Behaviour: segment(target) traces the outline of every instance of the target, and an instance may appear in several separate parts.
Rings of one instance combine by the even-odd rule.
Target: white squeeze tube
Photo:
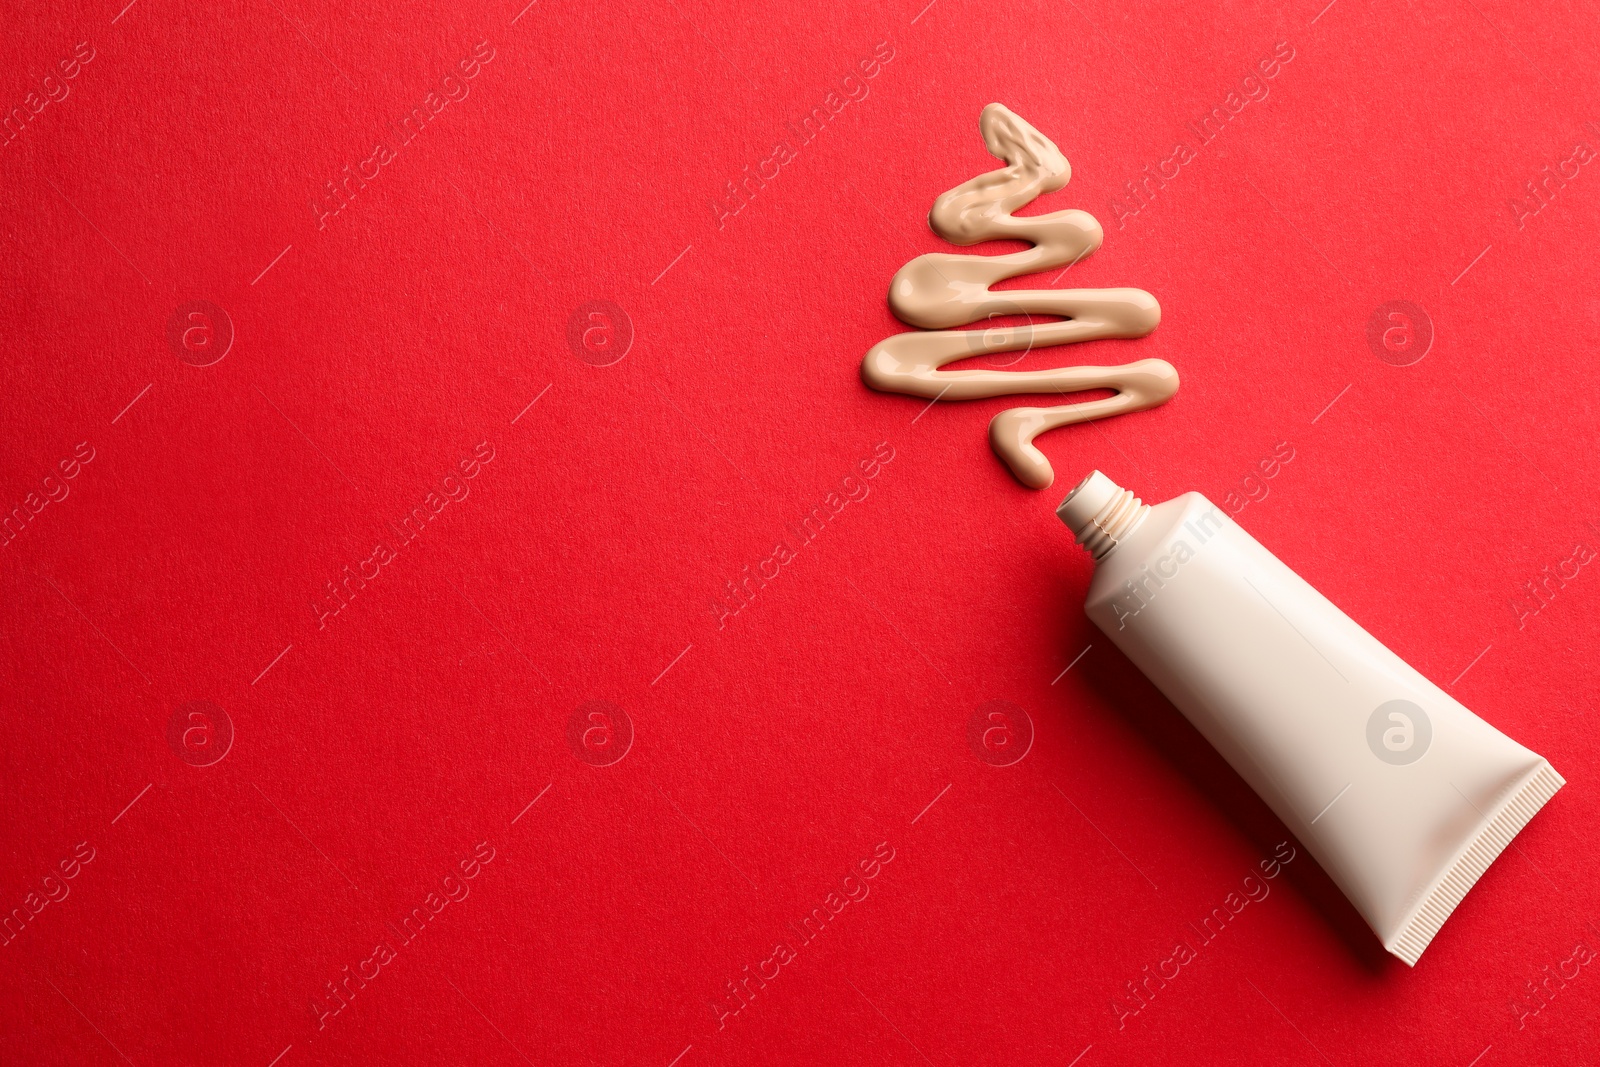
[[[1073,490],[1056,512],[1096,561],[1085,612],[1251,785],[1331,876],[1390,952],[1412,966],[1474,882],[1565,781],[1545,759],[1502,734],[1429,681],[1354,622],[1200,494],[1192,492],[1150,507],[1096,470]]]

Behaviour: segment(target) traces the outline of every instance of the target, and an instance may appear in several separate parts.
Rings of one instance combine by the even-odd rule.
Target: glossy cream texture
[[[1490,862],[1563,782],[1547,761],[1486,723],[1372,637],[1201,495],[1193,492],[1148,508],[1097,473],[1075,492],[1093,492],[1101,478],[1100,522],[1083,523],[1084,507],[1065,521],[1078,523],[1085,547],[1100,554],[1085,606],[1088,615],[1184,714],[1271,807],[1341,888],[1390,951],[1413,965],[1451,911]]]
[[[874,389],[937,399],[959,400],[1032,393],[1066,393],[1095,389],[1115,389],[1115,396],[1072,404],[1007,409],[990,424],[990,444],[1022,482],[1034,488],[1047,488],[1053,480],[1052,466],[1032,442],[1036,436],[1052,428],[1152,407],[1172,397],[1179,386],[1176,370],[1164,360],[1146,359],[1119,366],[1082,366],[1030,371],[976,370],[940,371],[944,364],[975,357],[1106,338],[1136,338],[1152,332],[1160,321],[1160,307],[1151,293],[1133,288],[992,291],[992,284],[1020,275],[1072,265],[1100,247],[1103,229],[1090,214],[1072,209],[1021,218],[1011,214],[1043,194],[1063,188],[1071,177],[1070,164],[1052,142],[1005,106],[995,103],[984,108],[979,125],[988,151],[1008,165],[973,179],[939,196],[930,214],[930,226],[940,237],[962,246],[1000,239],[1026,241],[1031,249],[997,256],[936,253],[919,256],[900,269],[891,282],[888,301],[897,318],[931,332],[903,332],[872,346],[862,362],[862,378]],[[950,328],[1005,316],[1029,316],[1027,324],[969,332]],[[1032,323],[1035,315],[1060,320]]]

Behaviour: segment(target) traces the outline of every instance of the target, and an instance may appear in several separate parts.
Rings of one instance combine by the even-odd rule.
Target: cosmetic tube
[[[1057,513],[1096,562],[1085,612],[1251,785],[1329,874],[1391,953],[1412,966],[1478,877],[1565,782],[1545,759],[1499,732],[1413,669],[1292,571],[1201,494],[1191,492],[1151,507],[1096,470],[1074,489]]]

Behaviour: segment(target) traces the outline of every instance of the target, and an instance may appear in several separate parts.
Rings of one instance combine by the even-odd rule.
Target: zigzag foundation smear
[[[1044,193],[1062,189],[1070,179],[1070,164],[1052,142],[1002,104],[992,103],[982,113],[979,127],[989,151],[1008,165],[977,177],[939,196],[929,214],[930,227],[943,238],[962,247],[1000,238],[1030,242],[1032,249],[996,256],[937,253],[920,255],[901,268],[890,283],[889,304],[898,319],[928,331],[900,333],[874,345],[862,360],[862,379],[873,389],[935,399],[974,399],[1021,394],[1113,389],[1116,396],[1053,407],[1021,407],[1004,410],[991,421],[989,435],[993,449],[1025,485],[1042,490],[1054,481],[1050,463],[1032,442],[1040,434],[1057,427],[1154,407],[1173,397],[1178,387],[1178,372],[1165,360],[1145,359],[1115,367],[1080,366],[1038,371],[939,370],[944,364],[978,356],[1107,338],[1137,338],[1152,332],[1160,321],[1160,306],[1149,292],[1133,288],[992,291],[989,286],[1009,278],[1073,264],[1101,246],[1104,231],[1092,216],[1076,208],[1021,219],[1011,214]],[[1061,321],[969,331],[951,329],[989,318],[1035,314],[1058,317]]]

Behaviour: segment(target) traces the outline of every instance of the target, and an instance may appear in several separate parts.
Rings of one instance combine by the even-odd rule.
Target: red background
[[[7,12],[0,107],[20,105],[79,40],[96,55],[0,154],[3,506],[21,505],[82,441],[95,455],[1,552],[3,907],[31,917],[0,950],[0,1061],[32,1064],[717,1063],[1579,1063],[1599,1049],[1600,977],[1584,968],[1519,1024],[1511,1004],[1595,937],[1594,662],[1598,576],[1585,568],[1534,614],[1521,588],[1596,539],[1597,173],[1588,165],[1522,223],[1509,201],[1596,136],[1599,30],[1585,8],[1484,0],[1268,5],[904,2],[855,9],[651,0],[604,12],[557,1],[387,5],[72,1]],[[1135,1016],[1109,1006],[1286,837],[1283,827],[1080,613],[1090,567],[1050,511],[1095,466],[1154,501],[1196,488],[1222,502],[1283,441],[1295,451],[1236,518],[1377,636],[1570,780],[1461,905],[1414,971],[1390,957],[1304,853]],[[1023,366],[1168,358],[1184,383],[1166,407],[1042,437],[1058,476],[1050,492],[1024,490],[986,449],[984,425],[1007,401],[934,405],[864,389],[858,359],[888,332],[887,280],[912,255],[945,247],[923,221],[935,195],[991,167],[976,122],[989,100],[1003,101],[1063,147],[1074,181],[1030,210],[1085,207],[1105,224],[1106,245],[1057,284],[1146,287],[1165,309],[1150,338],[1033,354]],[[869,888],[722,1029],[710,1004],[882,841],[895,851]],[[883,441],[896,457],[752,602],[719,625],[710,604]],[[486,39],[494,59],[323,228],[308,204]],[[746,208],[721,222],[711,203],[881,43],[894,57]],[[308,1006],[483,843],[494,859],[322,1029]],[[335,616],[309,607],[483,441],[495,458]],[[1394,367],[1367,343],[1368,317],[1396,298],[1422,307],[1436,335],[1423,360]],[[167,340],[174,309],[198,299],[220,306],[237,335],[221,362],[193,367]],[[992,767],[969,743],[968,722],[991,699],[1024,708],[1036,736],[1020,763]],[[567,722],[591,699],[625,709],[635,740],[613,766],[580,761]],[[575,308],[612,300],[634,332],[624,359],[594,367],[566,339]],[[1295,56],[1212,143],[1186,130],[1282,40]],[[195,767],[167,725],[187,701],[212,703],[234,728],[225,759]],[[1113,196],[1182,140],[1198,156],[1120,228]],[[45,884],[81,841],[95,858]],[[31,913],[41,886],[71,893]]]

